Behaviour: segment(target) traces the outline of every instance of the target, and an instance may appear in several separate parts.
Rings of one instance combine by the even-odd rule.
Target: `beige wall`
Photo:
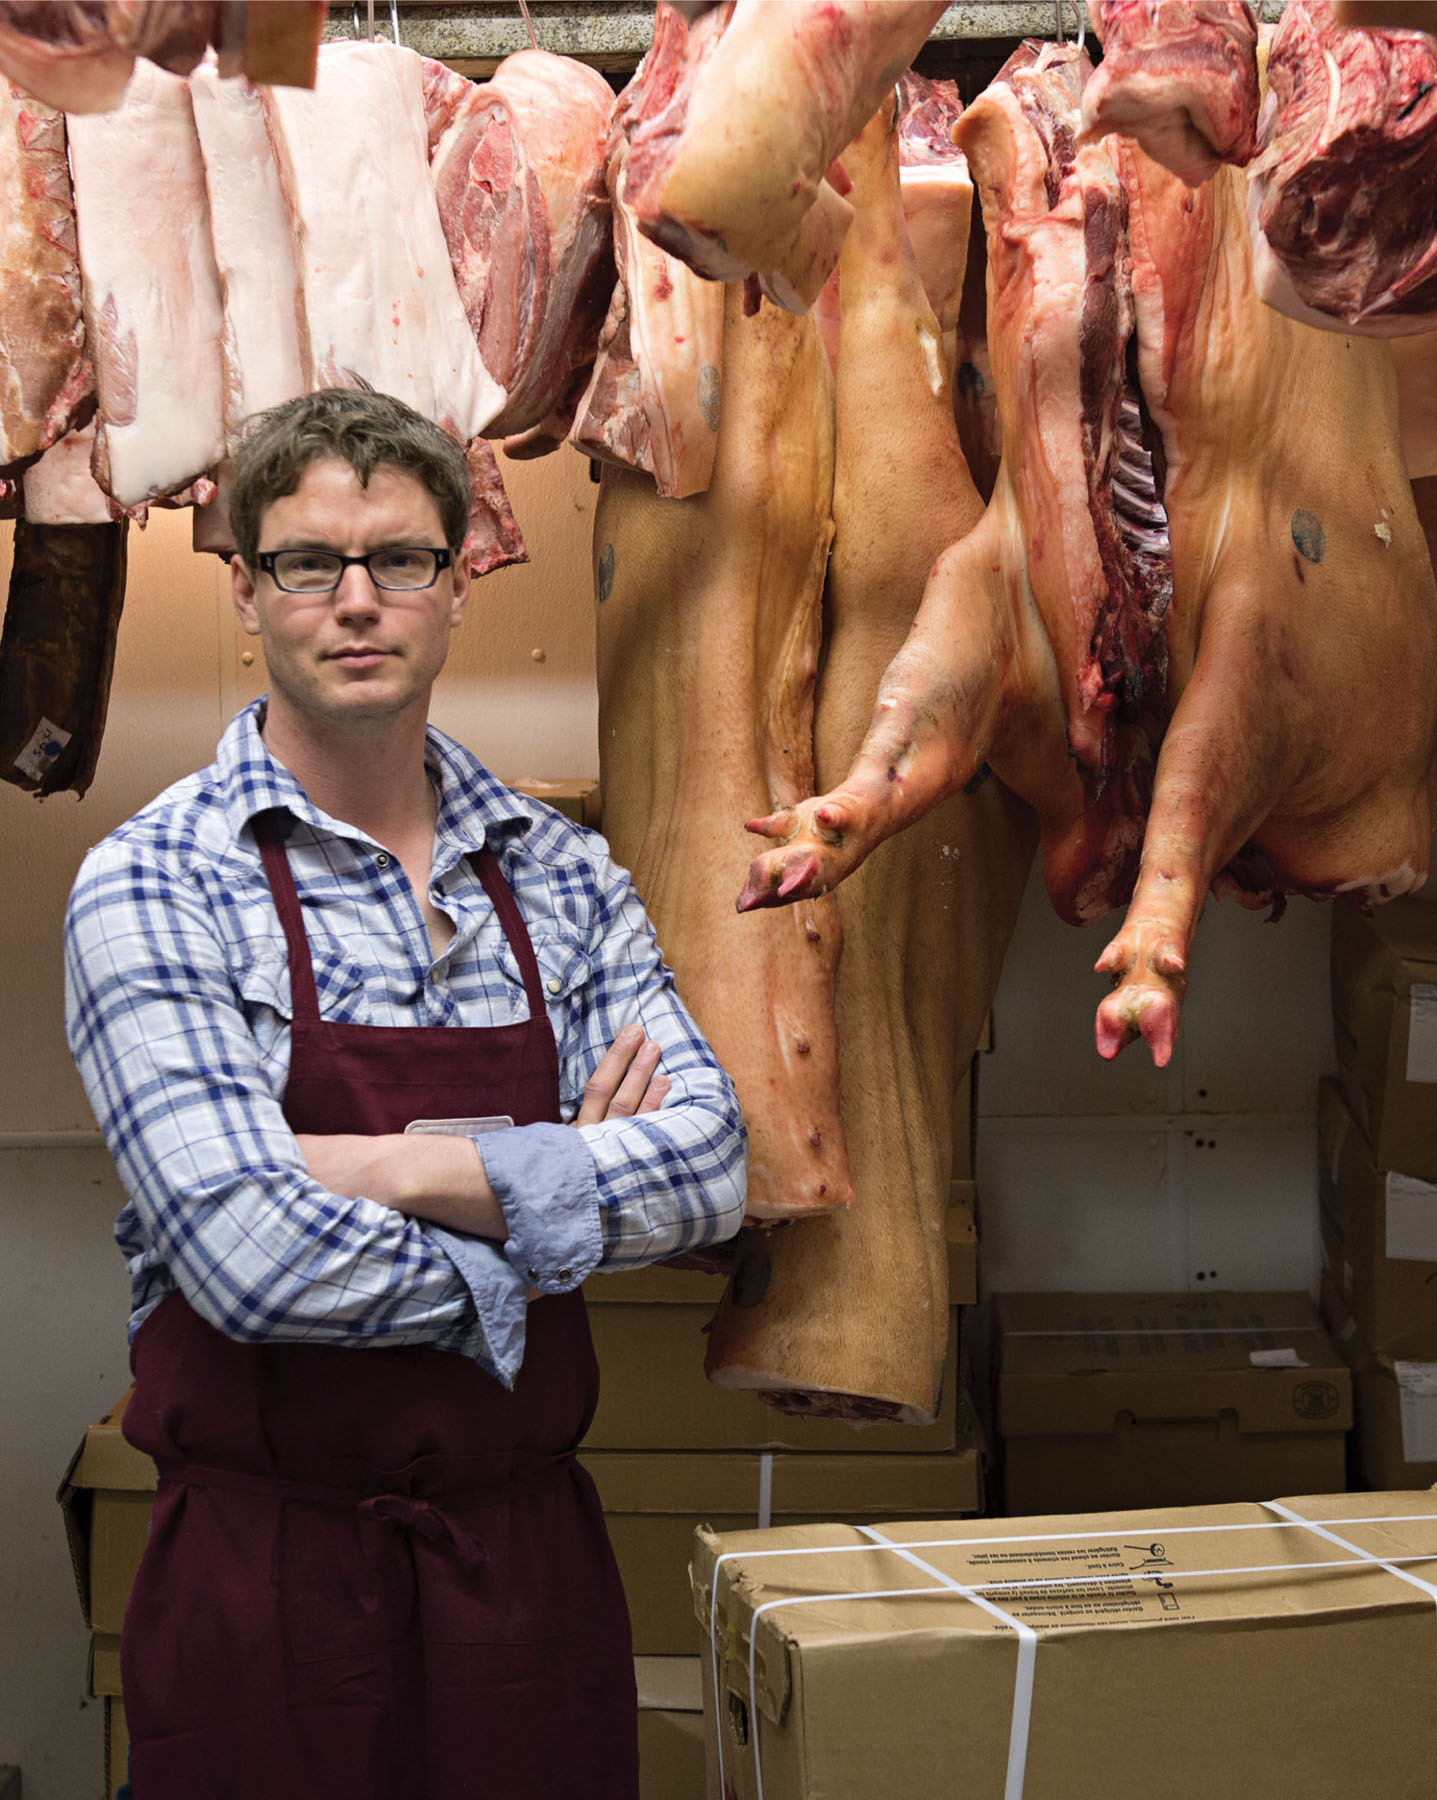
[[[157,511],[146,531],[130,533],[130,570],[107,727],[94,784],[82,801],[62,794],[43,801],[0,783],[0,1262],[0,1712],[0,1762],[22,1765],[26,1800],[87,1800],[101,1788],[101,1708],[85,1702],[86,1636],[75,1599],[54,1490],[84,1426],[107,1408],[126,1386],[126,1278],[110,1232],[122,1196],[64,1045],[61,922],[69,888],[85,850],[167,784],[209,760],[226,718],[264,685],[262,663],[241,661],[258,650],[235,626],[222,564],[190,551],[190,514]],[[433,716],[504,776],[595,776],[597,753],[589,535],[595,494],[584,459],[566,451],[539,463],[505,464],[506,481],[533,560],[478,583],[436,697]],[[0,534],[0,597],[8,591],[11,527]]]

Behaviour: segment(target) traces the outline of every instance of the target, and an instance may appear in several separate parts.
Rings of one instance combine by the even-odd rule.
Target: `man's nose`
[[[370,576],[368,569],[361,564],[353,563],[344,568],[335,592],[334,603],[337,614],[341,617],[376,614],[380,608],[378,591]]]

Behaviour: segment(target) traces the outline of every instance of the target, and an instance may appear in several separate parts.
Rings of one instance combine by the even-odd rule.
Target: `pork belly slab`
[[[224,315],[210,229],[204,170],[187,81],[144,60],[137,62],[123,105],[113,112],[69,118],[69,153],[74,186],[86,337],[94,365],[99,420],[93,469],[101,486],[125,508],[180,491],[215,467],[224,451],[223,386],[220,344]]]
[[[0,224],[0,470],[32,458],[63,434],[92,396],[92,375],[85,348],[73,199],[62,115],[0,80],[0,190],[7,198]]]
[[[749,1133],[748,1206],[753,1216],[777,1218],[846,1206],[853,1197],[841,1120],[833,988],[840,932],[834,902],[815,900],[755,923],[736,917],[729,897],[749,855],[739,818],[747,806],[779,804],[813,792],[812,713],[824,569],[832,533],[833,432],[830,375],[814,321],[764,305],[746,316],[740,286],[728,288],[724,320],[725,403],[712,479],[703,493],[684,499],[662,499],[648,476],[606,466],[595,523],[600,760],[606,803],[604,828],[615,855],[633,874],[681,993],[735,1083]]]
[[[421,60],[414,51],[381,42],[323,45],[314,92],[280,86],[262,90],[291,226],[303,295],[313,377],[316,386],[351,384],[357,376],[404,400],[466,444],[498,416],[507,394],[484,363],[460,300],[429,175],[427,122]]]
[[[973,795],[953,795],[877,851],[831,898],[842,930],[836,989],[842,1121],[855,1196],[850,1210],[778,1230],[745,1229],[738,1241],[738,1267],[709,1334],[706,1368],[717,1385],[754,1388],[782,1410],[860,1419],[928,1420],[936,1413],[949,1319],[944,1224],[950,1193],[952,1096],[976,1044],[1031,862],[1034,833],[1026,809],[995,780]],[[906,240],[890,105],[886,105],[845,153],[856,216],[840,261],[833,545],[824,600],[827,647],[817,695],[815,745],[818,783],[825,786],[847,768],[865,732],[875,685],[912,626],[932,558],[975,523],[982,509],[959,449],[946,372],[934,364],[938,328]]]

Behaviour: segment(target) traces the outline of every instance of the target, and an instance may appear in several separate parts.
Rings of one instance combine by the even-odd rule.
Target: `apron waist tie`
[[[200,1465],[181,1464],[160,1469],[160,1485],[207,1487],[357,1511],[365,1519],[394,1530],[413,1532],[434,1545],[448,1543],[461,1563],[471,1569],[480,1567],[487,1558],[481,1543],[437,1500],[387,1490],[368,1495],[349,1490],[301,1482],[278,1476]],[[472,1508],[495,1505],[553,1481],[575,1461],[572,1451],[554,1457],[532,1472],[494,1488],[457,1489],[442,1497]]]

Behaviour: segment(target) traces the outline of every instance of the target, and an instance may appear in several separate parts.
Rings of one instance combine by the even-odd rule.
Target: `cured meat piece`
[[[614,95],[602,77],[581,63],[537,50],[505,58],[487,85],[467,85],[433,149],[432,170],[441,220],[463,302],[486,366],[509,395],[488,429],[493,437],[523,433],[546,417],[569,388],[576,370],[591,366],[614,279],[609,196],[605,182],[606,142]]]
[[[621,133],[616,133],[608,167],[618,279],[602,331],[592,377],[578,404],[569,441],[592,458],[652,474],[661,496],[684,497],[706,489],[713,470],[719,425],[724,341],[724,287],[703,279],[641,235],[626,196],[628,147]]]
[[[245,417],[310,390],[312,383],[304,306],[286,208],[259,91],[242,77],[222,80],[212,59],[195,70],[190,79],[191,98],[204,165],[213,245],[223,303],[222,360],[226,448],[232,451]]]
[[[73,113],[107,111],[119,105],[133,69],[134,53],[123,36],[114,32],[110,6],[98,0],[11,0],[0,6],[0,72],[26,92],[55,108]]]
[[[1171,718],[1162,747],[1136,891],[1123,928],[1098,963],[1118,984],[1098,1012],[1098,1049],[1110,1056],[1141,1031],[1161,1065],[1172,1051],[1193,934],[1207,890],[1280,910],[1284,894],[1335,895],[1364,909],[1421,884],[1428,864],[1437,737],[1437,589],[1400,454],[1391,353],[1386,344],[1312,333],[1259,303],[1245,222],[1244,177],[1226,169],[1193,197],[1130,145],[1124,145],[1143,391],[1163,434],[1175,593],[1167,624]],[[1217,385],[1205,378],[1213,366],[1228,372]]]
[[[1220,163],[1246,164],[1255,153],[1259,98],[1256,19],[1246,0],[1088,0],[1088,14],[1104,50],[1103,61],[1083,94],[1083,131],[1092,137],[1115,131],[1135,138],[1149,155],[1193,187],[1210,177]]]
[[[1259,291],[1268,303],[1311,325],[1366,335],[1400,335],[1437,326],[1437,43],[1425,31],[1344,30],[1336,23],[1329,0],[1290,0],[1271,45],[1267,66],[1268,91],[1259,124],[1260,154],[1251,166],[1253,241]]]
[[[0,778],[42,796],[68,789],[83,796],[93,779],[106,715],[118,626],[124,598],[127,523],[38,525],[22,520],[16,524],[10,587],[0,645]]]
[[[318,51],[328,10],[326,0],[244,0],[239,21],[242,34],[235,43],[225,30],[233,9],[228,5],[221,14],[220,31],[215,40],[223,75],[242,75],[254,85],[281,85],[312,88],[315,83]]]
[[[738,1268],[709,1333],[706,1368],[719,1386],[754,1387],[783,1410],[924,1422],[935,1413],[949,1321],[944,1225],[951,1169],[952,1093],[975,1046],[1021,897],[1033,846],[1032,822],[998,782],[973,796],[955,795],[880,849],[833,896],[843,933],[836,988],[842,1118],[855,1193],[852,1209],[789,1229],[740,1233]],[[835,533],[825,596],[826,653],[818,690],[815,734],[818,782],[829,783],[847,768],[864,733],[878,679],[912,624],[932,558],[971,527],[982,511],[959,450],[946,375],[934,380],[932,346],[938,330],[906,243],[889,105],[845,152],[856,215],[840,261],[841,320],[836,380]]]
[[[428,170],[426,117],[420,57],[390,43],[351,43],[323,45],[314,92],[277,87],[262,91],[290,218],[305,307],[313,379],[317,386],[350,385],[357,377],[408,402],[466,444],[496,417],[507,397],[481,358],[455,284]]]
[[[769,299],[805,311],[830,276],[853,211],[828,177],[833,164],[910,62],[944,9],[944,0],[836,0],[813,6],[768,5],[762,0],[728,0],[689,27],[673,7],[658,5],[652,47],[641,69],[635,104],[624,125],[631,144],[630,198],[643,231],[702,274],[728,281],[755,275]]]
[[[949,374],[959,364],[959,328],[972,218],[973,187],[965,156],[953,143],[951,134],[963,111],[955,82],[932,81],[910,70],[901,77],[898,134],[903,215],[926,297],[937,318]]]
[[[86,336],[94,367],[99,419],[95,456],[95,479],[124,507],[180,490],[217,464],[224,447],[220,342],[224,318],[210,228],[203,166],[187,82],[144,61],[137,63],[124,106],[112,113],[69,120],[69,152],[74,184]]]
[[[64,117],[0,80],[0,190],[8,199],[0,226],[0,469],[32,458],[65,432],[92,397],[92,374],[85,350],[73,198],[66,156]]]
[[[1004,456],[991,501],[979,525],[936,560],[911,635],[884,675],[867,738],[844,783],[820,799],[749,825],[784,846],[757,858],[738,904],[746,909],[833,887],[879,842],[991,767],[1039,812],[1048,893],[1058,911],[1073,923],[1098,916],[1128,897],[1135,872],[1164,695],[1163,615],[1169,591],[1161,508],[1139,492],[1153,484],[1137,400],[1125,371],[1132,315],[1120,242],[1125,197],[1106,143],[1075,147],[1080,84],[1087,62],[1072,45],[1024,46],[965,114],[959,131],[982,196],[990,259],[989,346],[1003,428]]]
[[[471,509],[465,545],[471,576],[477,578],[499,567],[528,561],[527,551],[507,496],[493,448],[482,438],[475,438],[468,447],[466,454],[471,494]]]
[[[606,835],[617,858],[631,869],[684,999],[735,1082],[749,1133],[748,1206],[752,1216],[774,1218],[844,1207],[852,1196],[841,1123],[833,990],[840,935],[833,901],[818,901],[756,921],[737,919],[729,895],[748,855],[736,818],[746,804],[781,802],[812,791],[812,710],[824,570],[832,529],[833,434],[831,381],[815,324],[765,305],[747,317],[739,286],[727,290],[724,350],[727,394],[712,481],[703,495],[660,501],[651,483],[627,470],[605,468],[595,524],[600,747]]]

